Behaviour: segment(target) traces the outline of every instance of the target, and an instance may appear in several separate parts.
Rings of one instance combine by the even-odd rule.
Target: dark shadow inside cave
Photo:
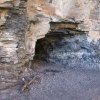
[[[34,59],[36,59],[40,60],[57,64],[60,64],[67,65],[67,67],[75,67],[90,68],[88,69],[95,68],[99,68],[100,66],[100,53],[97,51],[100,51],[99,49],[100,49],[98,45],[100,44],[100,43],[94,44],[96,43],[90,42],[92,43],[88,42],[87,38],[87,34],[84,32],[76,30],[64,29],[59,29],[59,30],[52,32],[48,32],[50,33],[46,34],[45,38],[43,38],[37,41],[36,46],[35,55]]]

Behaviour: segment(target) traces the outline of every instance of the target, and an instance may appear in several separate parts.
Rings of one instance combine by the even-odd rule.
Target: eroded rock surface
[[[35,46],[37,39],[39,39],[45,37],[45,35],[50,29],[50,22],[64,22],[67,24],[68,22],[72,22],[76,24],[76,27],[73,27],[69,25],[68,25],[67,29],[68,28],[72,27],[72,29],[75,28],[80,30],[89,32],[88,37],[90,41],[94,40],[96,41],[99,39],[100,35],[99,36],[100,30],[99,26],[100,24],[100,13],[99,15],[100,4],[98,0],[92,1],[94,0],[89,1],[81,0],[36,0],[1,0],[0,3],[1,12],[0,13],[1,19],[0,17],[1,31],[1,43],[0,41],[2,52],[6,52],[4,53],[0,53],[1,55],[1,62],[14,63],[12,64],[19,63],[27,54],[30,60],[33,59],[34,54],[35,50]],[[21,56],[20,58],[16,50],[20,50],[18,49],[20,48],[24,55],[19,55]],[[59,26],[58,24],[58,28],[66,28],[66,26],[60,24]],[[21,43],[18,42],[20,41]],[[77,24],[78,22],[78,26]],[[22,42],[23,40],[23,44]]]
[[[27,43],[26,47],[28,50],[29,55],[31,53],[29,52],[34,53],[35,44],[31,41],[36,41],[37,39],[45,36],[45,35],[49,30],[50,29],[49,22],[60,22],[64,21],[65,23],[70,22],[74,22],[75,24],[79,23],[79,25],[75,28],[77,29],[88,32],[88,37],[87,37],[89,41],[95,40],[93,41],[95,41],[99,40],[100,36],[100,27],[99,29],[100,23],[100,11],[99,13],[100,8],[99,6],[100,4],[98,0],[94,1],[92,0],[88,1],[82,0],[28,0],[27,5],[27,13],[29,22],[31,22],[30,29],[29,33],[31,33],[33,34],[29,36],[26,36]],[[34,29],[34,27],[39,27],[37,28],[35,28],[35,30],[36,31],[32,31],[32,27]],[[32,22],[35,22],[35,25],[32,26]],[[61,24],[60,26],[59,24],[59,28],[62,28]],[[66,28],[64,25],[63,26],[63,28]],[[36,34],[36,36],[33,35]],[[38,30],[37,32],[36,29]],[[42,31],[39,31],[40,30]]]
[[[45,37],[45,33],[46,34],[50,31],[58,29],[70,29],[79,30],[87,32],[87,33],[86,37],[90,44],[93,41],[98,43],[98,41],[100,38],[100,1],[98,0],[49,0],[0,0],[0,64],[0,75],[0,81],[2,82],[6,80],[7,79],[13,79],[17,80],[18,76],[19,75],[17,75],[20,69],[24,64],[30,60],[33,60],[34,54],[35,56],[35,51],[36,41],[41,38]],[[56,22],[60,22],[62,24],[55,24]],[[50,21],[51,22],[55,23],[50,25]],[[10,75],[9,78],[5,78],[9,75]],[[52,27],[56,27],[53,30]],[[15,71],[17,73],[12,73]],[[16,77],[14,79],[13,75],[14,76]],[[67,24],[70,23],[72,24]],[[99,48],[99,43],[98,46]]]

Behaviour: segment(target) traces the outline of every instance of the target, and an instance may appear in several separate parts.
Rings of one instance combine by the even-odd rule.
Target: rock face
[[[70,29],[79,30],[87,32],[87,33],[86,37],[88,42],[90,43],[93,41],[98,43],[98,41],[100,38],[100,1],[98,0],[49,0],[0,0],[0,64],[0,81],[3,82],[8,81],[8,82],[13,79],[17,80],[18,75],[17,75],[20,70],[21,67],[30,60],[33,60],[33,58],[35,54],[35,49],[36,41],[41,38],[45,37],[45,36],[49,31],[53,31],[61,29]],[[60,24],[56,23],[59,22]],[[8,76],[10,77],[5,77]]]
[[[24,58],[33,59],[34,54],[35,50],[35,46],[37,39],[39,39],[45,37],[45,34],[51,29],[50,26],[50,22],[65,22],[66,24],[69,22],[75,23],[76,25],[75,27],[69,26],[67,28],[72,28],[76,29],[75,28],[80,30],[89,32],[88,35],[88,39],[92,41],[93,40],[97,41],[100,37],[99,32],[100,34],[100,26],[99,28],[100,22],[100,4],[98,0],[92,1],[94,0],[89,1],[81,0],[1,0],[0,3],[1,12],[0,13],[1,19],[0,17],[1,33],[0,41],[1,53],[1,58],[0,62],[12,63],[14,64],[18,63]],[[65,26],[60,24],[58,28],[66,28],[66,27]],[[78,22],[78,26],[77,24]],[[21,51],[21,55],[20,53]]]
[[[25,34],[29,36],[26,36],[26,38],[27,43],[26,48],[27,48],[28,54],[35,55],[33,54],[35,50],[34,51],[35,46],[34,41],[35,41],[40,38],[45,36],[45,32],[46,34],[49,30],[50,29],[49,22],[60,22],[65,21],[66,23],[69,22],[79,23],[79,25],[75,28],[83,31],[87,31],[89,32],[88,35],[89,36],[88,38],[91,42],[92,40],[97,41],[100,37],[100,26],[99,28],[100,22],[100,10],[99,12],[100,7],[99,6],[100,4],[98,0],[94,1],[76,0],[28,0],[27,5],[27,11],[28,19],[30,23],[31,24],[29,29],[30,29],[28,34]],[[32,22],[35,22],[35,26],[34,23],[32,26]],[[59,28],[62,28],[62,25],[61,27],[59,24]],[[65,27],[63,27],[63,28],[67,28]],[[36,31],[33,31],[34,29]],[[36,27],[38,28],[35,28]],[[32,29],[33,27],[33,30]],[[35,35],[37,36],[34,36]],[[33,41],[30,41],[31,40]]]

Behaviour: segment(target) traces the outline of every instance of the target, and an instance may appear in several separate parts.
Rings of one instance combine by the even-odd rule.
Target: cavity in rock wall
[[[65,67],[74,68],[91,69],[100,69],[100,51],[100,41],[98,41],[95,45],[95,42],[88,42],[87,38],[87,34],[84,32],[74,30],[66,29],[63,29],[53,32],[47,34],[45,38],[38,40],[36,46],[35,59],[36,59],[48,62],[48,63],[61,64],[65,66]]]
[[[56,28],[59,29],[66,28],[79,30],[88,32],[87,33],[87,37],[88,44],[90,41],[90,45],[94,40],[99,49],[99,44],[98,42],[100,38],[100,4],[98,0],[71,0],[0,0],[0,68],[1,68],[0,72],[1,76],[0,79],[2,82],[8,80],[7,82],[9,82],[13,79],[15,79],[14,83],[18,78],[18,72],[20,72],[23,65],[31,60],[33,60],[33,58],[35,54],[35,50],[36,42],[37,40],[42,38],[50,31],[56,30]],[[52,26],[50,26],[50,22],[56,23],[54,25],[55,29],[52,29]],[[60,22],[63,24],[59,25],[58,25],[57,22]],[[68,24],[68,23],[74,23],[74,25],[72,25]],[[61,22],[65,22],[67,25],[63,23]],[[80,41],[79,44],[80,46]]]

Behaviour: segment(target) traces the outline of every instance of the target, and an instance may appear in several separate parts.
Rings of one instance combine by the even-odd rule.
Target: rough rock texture
[[[12,84],[12,83],[15,84],[18,78],[19,74],[19,73],[21,70],[21,66],[23,66],[26,62],[27,60],[25,56],[25,35],[27,28],[27,17],[25,5],[26,3],[25,1],[21,1],[19,6],[19,0],[15,3],[15,0],[14,1],[10,0],[4,0],[4,2],[0,0],[0,11],[1,9],[0,22],[1,22],[0,25],[1,25],[0,28],[0,89]]]
[[[20,70],[20,69],[24,64],[30,60],[33,60],[35,49],[36,41],[41,38],[45,37],[45,34],[49,31],[56,30],[64,28],[65,29],[74,29],[84,31],[88,33],[86,37],[90,44],[93,40],[96,44],[100,38],[100,1],[98,0],[49,0],[0,0],[0,64],[0,75],[0,81],[4,84],[6,79],[7,82],[11,82],[10,79],[15,79],[14,83],[18,78],[18,74]],[[56,24],[54,23],[58,22],[61,24]],[[52,27],[56,27],[53,30]],[[50,22],[54,22],[50,24]]]
[[[77,24],[78,22],[79,24],[76,28],[84,31],[88,31],[88,40],[91,41],[93,40],[96,41],[100,38],[100,19],[100,4],[98,0],[93,1],[93,0],[88,1],[84,0],[28,0],[27,5],[28,20],[30,21],[30,26],[28,36],[26,36],[27,45],[26,46],[28,53],[34,55],[33,53],[34,53],[35,44],[34,44],[36,40],[44,36],[49,30],[50,29],[49,22],[60,22],[64,21],[65,23],[72,22]],[[60,25],[59,24],[59,28],[62,28],[62,26]],[[33,31],[35,26],[36,27],[38,28],[35,28],[35,31]],[[32,26],[32,22],[34,23],[35,21],[35,25],[33,24]],[[67,28],[65,27],[64,27],[63,28]],[[37,36],[34,36],[35,35]]]
[[[92,1],[94,0],[89,1],[81,0],[1,0],[0,3],[1,12],[0,13],[1,19],[0,17],[1,31],[1,37],[0,41],[1,52],[5,52],[4,53],[0,53],[1,54],[1,58],[0,62],[14,63],[12,64],[19,63],[26,55],[29,60],[33,59],[35,46],[37,39],[43,38],[45,35],[50,29],[50,22],[60,22],[64,21],[66,25],[69,22],[75,23],[76,25],[75,27],[68,25],[68,27],[65,26],[60,24],[58,28],[70,28],[70,27],[86,31],[90,32],[89,33],[89,40],[93,40],[97,41],[99,39],[100,27],[99,28],[100,22],[100,16],[99,11],[100,9],[99,4],[100,4],[98,0]],[[20,51],[20,52],[17,51],[21,50]],[[21,56],[20,54],[21,51]],[[78,26],[77,24],[78,22]],[[19,52],[19,56],[18,54]]]

